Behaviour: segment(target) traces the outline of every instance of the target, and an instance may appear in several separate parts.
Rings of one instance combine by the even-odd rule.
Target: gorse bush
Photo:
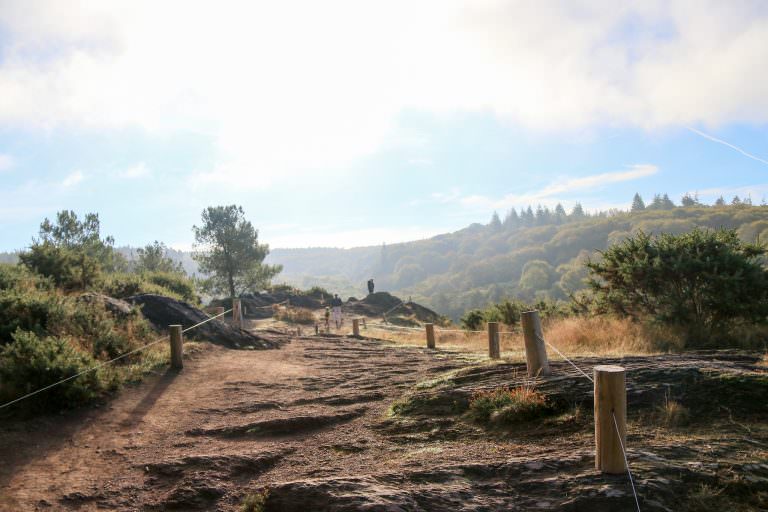
[[[18,330],[12,336],[12,341],[0,348],[0,398],[4,403],[24,394],[44,387],[77,374],[93,366],[96,362],[91,355],[76,348],[75,344],[63,338],[51,337],[39,337],[35,333]],[[77,378],[64,383],[36,396],[34,400],[28,401],[22,405],[30,410],[40,411],[67,406],[77,406],[90,400],[107,387],[99,371],[91,371]]]
[[[107,310],[102,302],[84,299],[99,296],[92,294],[68,294],[52,286],[51,280],[31,273],[23,267],[0,264],[0,398],[6,401],[70,376],[97,363],[129,351],[146,342],[152,334],[151,328],[138,313],[114,315]],[[143,353],[122,360],[107,371],[86,374],[20,404],[16,408],[29,411],[54,410],[78,405],[95,397],[112,388],[124,378],[133,378],[136,372],[131,367],[142,360]]]
[[[273,315],[275,319],[290,323],[313,324],[316,320],[312,310],[296,307],[280,307]]]
[[[139,294],[148,293],[163,295],[194,304],[199,304],[200,299],[196,292],[194,281],[185,275],[176,273],[162,272],[147,272],[142,274],[128,273],[117,273],[106,275],[99,289],[108,295],[117,298],[124,298]]]
[[[737,324],[765,324],[768,313],[768,273],[760,261],[766,250],[762,246],[741,241],[734,230],[707,231],[695,229],[682,235],[663,234],[655,237],[640,232],[603,252],[599,261],[588,262],[588,267],[591,273],[589,283],[594,293],[595,305],[599,311],[610,312],[640,320],[650,319],[661,324],[676,326],[686,331],[688,343],[704,346],[723,338]]]

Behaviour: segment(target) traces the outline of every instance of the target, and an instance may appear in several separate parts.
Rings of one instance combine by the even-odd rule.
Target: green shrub
[[[762,246],[742,242],[734,230],[710,231],[695,229],[682,235],[662,234],[654,237],[641,232],[603,252],[601,260],[586,264],[591,272],[589,283],[595,295],[596,302],[603,310],[638,319],[649,318],[662,324],[678,326],[687,330],[688,343],[706,346],[714,340],[718,343],[732,331],[734,326],[743,323],[764,324],[768,313],[768,273],[760,261],[767,250]]]
[[[65,247],[56,246],[50,243],[46,242],[39,244],[34,244],[28,252],[20,253],[19,258],[21,263],[30,270],[40,275],[50,278],[57,286],[67,290],[83,290],[92,287],[98,280],[101,274],[99,262],[84,252]]]
[[[143,274],[125,273],[118,273],[106,275],[100,287],[104,293],[116,298],[124,298],[139,294],[149,293],[162,295],[199,305],[200,300],[195,291],[195,285],[192,279],[180,274],[161,272],[148,272]]]
[[[522,385],[515,388],[499,388],[488,391],[483,391],[475,393],[470,400],[469,411],[470,416],[477,421],[483,423],[490,423],[509,424],[527,421],[550,414],[555,410],[547,402],[545,395],[539,392],[531,385]]]
[[[44,387],[74,375],[93,366],[96,362],[90,355],[79,350],[66,339],[54,337],[39,337],[33,333],[19,330],[13,334],[13,341],[0,348],[0,398],[5,402],[16,398],[24,394]],[[90,371],[81,376],[56,386],[37,395],[34,400],[25,401],[22,407],[38,411],[71,407],[85,403],[104,390],[105,386],[98,371]]]
[[[33,332],[40,335],[48,333],[50,327],[56,325],[62,325],[67,317],[67,300],[64,296],[54,293],[47,293],[34,290],[28,291],[21,289],[0,290],[0,344],[11,342],[13,333],[19,329]]]
[[[485,319],[484,312],[478,309],[474,309],[467,312],[461,319],[461,324],[464,329],[469,330],[479,330],[482,326]]]
[[[194,280],[184,274],[169,272],[149,272],[142,275],[147,281],[170,291],[180,297],[185,301],[194,304],[200,304],[200,298],[197,294]]]

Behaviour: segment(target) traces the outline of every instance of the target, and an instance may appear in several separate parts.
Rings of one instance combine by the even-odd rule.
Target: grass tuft
[[[263,512],[266,510],[266,506],[269,495],[269,488],[262,489],[263,490],[247,494],[243,499],[240,509],[241,512]]]

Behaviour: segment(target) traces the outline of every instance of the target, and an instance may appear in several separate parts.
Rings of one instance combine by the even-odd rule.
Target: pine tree
[[[559,224],[563,222],[566,218],[567,214],[562,204],[558,203],[555,208],[554,217],[555,215],[555,221]]]
[[[642,198],[639,194],[640,193],[636,193],[633,199],[631,208],[631,212],[637,212],[645,210],[646,207],[644,202]]]
[[[510,209],[505,218],[503,224],[505,228],[509,229],[513,229],[519,226],[520,220],[519,216],[514,208]]]
[[[698,199],[693,197],[688,193],[687,193],[682,196],[681,201],[681,205],[684,207],[693,207],[698,205]]]
[[[662,197],[662,204],[661,209],[668,210],[674,209],[675,205],[673,201],[667,196],[669,195],[665,193]]]
[[[497,212],[495,210],[492,215],[491,220],[489,226],[495,231],[497,231],[501,229],[502,225],[500,218]]]
[[[571,212],[570,217],[572,219],[580,219],[585,217],[585,213],[581,204],[577,202],[573,208]]]
[[[721,207],[726,205],[725,201],[722,195],[718,197],[718,199],[714,202],[715,206]]]

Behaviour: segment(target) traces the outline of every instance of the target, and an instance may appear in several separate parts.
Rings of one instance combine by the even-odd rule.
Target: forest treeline
[[[586,287],[586,261],[599,256],[599,252],[637,232],[683,234],[697,227],[711,229],[735,229],[742,240],[749,242],[768,240],[768,205],[752,205],[751,200],[736,197],[729,201],[720,198],[714,205],[704,205],[694,196],[686,194],[678,206],[665,194],[658,194],[647,203],[637,194],[629,211],[613,210],[589,213],[578,204],[567,213],[561,205],[553,209],[542,207],[511,210],[504,217],[494,214],[488,224],[475,224],[456,232],[414,242],[349,249],[312,248],[306,249],[275,249],[270,256],[271,261],[283,264],[282,280],[301,287],[318,285],[359,295],[367,278],[375,277],[377,289],[393,291],[433,308],[440,313],[458,319],[469,309],[481,308],[508,298],[527,301],[568,299],[570,294]]]

